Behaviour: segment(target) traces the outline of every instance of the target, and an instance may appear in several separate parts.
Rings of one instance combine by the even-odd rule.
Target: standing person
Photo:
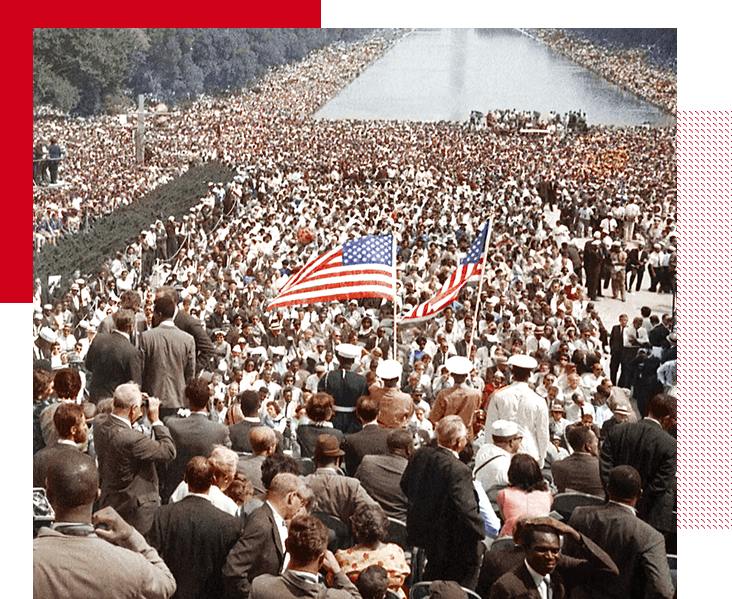
[[[377,365],[376,374],[383,381],[384,387],[374,388],[369,391],[370,396],[379,404],[379,410],[377,421],[380,426],[389,429],[397,428],[406,426],[414,411],[414,405],[411,396],[401,391],[398,386],[402,373],[402,366],[397,360],[384,360]]]
[[[135,320],[135,314],[132,310],[120,309],[113,316],[115,329],[110,333],[96,335],[88,350],[85,361],[85,366],[91,373],[91,380],[88,386],[91,403],[96,403],[101,399],[112,397],[115,389],[121,384],[129,382],[142,384],[142,358],[140,352],[131,341],[131,337]]]
[[[599,441],[593,430],[584,426],[571,426],[566,429],[566,438],[574,453],[565,458],[551,463],[551,469],[555,484],[559,493],[570,492],[579,492],[605,498],[605,494],[600,476],[598,455],[599,449]]]
[[[62,155],[62,151],[58,144],[58,140],[55,138],[51,138],[48,150],[48,157],[49,159],[48,166],[50,174],[50,180],[51,184],[57,184],[59,166]]]
[[[600,277],[602,266],[602,256],[600,252],[601,241],[598,233],[594,238],[586,243],[584,249],[584,266],[586,279],[587,293],[591,301],[595,301],[600,293]]]
[[[94,442],[100,470],[101,488],[99,503],[102,507],[111,506],[128,522],[144,534],[150,527],[154,513],[160,503],[158,476],[156,468],[158,464],[171,461],[176,455],[175,445],[169,431],[159,419],[160,401],[154,397],[148,398],[147,417],[152,425],[152,439],[132,427],[143,415],[143,396],[135,384],[122,384],[115,390],[112,414],[100,414],[94,418]]]
[[[618,381],[618,372],[622,363],[624,348],[624,331],[628,324],[628,314],[620,314],[618,323],[612,327],[609,340],[610,350],[610,378],[614,386]]]
[[[176,308],[175,303],[166,295],[154,300],[153,322],[154,328],[143,332],[140,336],[140,346],[143,362],[143,391],[160,399],[163,406],[170,413],[179,408],[189,408],[184,398],[185,385],[193,379],[195,370],[195,342],[193,337],[177,328],[173,321]]]
[[[477,582],[483,546],[481,542],[485,535],[485,525],[480,513],[476,493],[473,487],[471,470],[459,460],[458,455],[469,443],[467,427],[458,415],[444,417],[437,425],[436,431],[438,446],[434,448],[426,447],[419,449],[412,457],[401,479],[401,487],[408,499],[407,528],[409,543],[425,549],[427,562],[423,577],[426,580],[454,580],[464,587],[474,589]]]
[[[318,391],[324,391],[334,397],[334,407],[336,414],[332,425],[344,433],[356,432],[360,427],[355,418],[356,400],[363,395],[368,395],[368,385],[365,378],[351,371],[354,361],[361,356],[361,348],[351,344],[342,343],[335,347],[340,367],[335,371],[329,372],[319,380]]]
[[[543,398],[530,389],[527,382],[532,371],[538,364],[534,358],[524,355],[514,355],[509,358],[508,363],[512,368],[513,383],[494,392],[486,413],[486,427],[488,431],[497,420],[505,420],[517,423],[522,440],[519,451],[530,455],[535,458],[542,469],[549,443],[549,420],[547,403]]]
[[[73,597],[77,599],[94,599],[111,596],[168,599],[176,590],[175,578],[154,548],[150,547],[140,532],[126,522],[110,506],[92,513],[99,488],[99,475],[93,459],[79,451],[49,462],[47,496],[55,514],[54,523],[49,527],[42,527],[33,542],[33,596],[37,599],[61,597]]]
[[[466,381],[473,368],[473,364],[468,358],[460,356],[453,356],[447,360],[446,366],[454,381],[453,387],[441,390],[438,394],[433,407],[430,411],[429,419],[435,426],[444,416],[453,415],[459,415],[465,424],[470,439],[474,439],[473,428],[473,421],[481,400],[481,395],[478,390],[467,386]]]
[[[223,593],[223,580],[221,572],[229,552],[238,539],[241,531],[241,519],[217,508],[210,501],[209,492],[213,484],[215,468],[205,456],[195,456],[185,466],[185,478],[190,494],[178,502],[161,506],[155,513],[152,525],[146,536],[147,540],[159,553],[174,575],[177,585],[176,599],[198,599],[202,597],[221,597]]]
[[[498,419],[491,427],[492,443],[485,443],[478,451],[475,458],[475,467],[473,471],[473,478],[482,485],[494,509],[498,511],[497,494],[509,485],[508,473],[511,462],[511,457],[518,452],[522,438],[520,434],[516,423]]]
[[[288,534],[288,525],[295,516],[308,505],[309,495],[307,488],[299,477],[290,473],[281,473],[274,476],[268,490],[265,503],[253,511],[247,521],[243,532],[229,553],[222,571],[224,582],[224,596],[233,599],[249,599],[253,580],[264,573],[275,576],[281,572],[284,565],[286,549],[285,544]]]
[[[653,396],[648,407],[648,416],[639,422],[615,426],[607,435],[600,454],[600,472],[604,487],[607,491],[610,471],[616,466],[625,465],[633,466],[640,474],[643,493],[637,505],[638,516],[667,537],[667,549],[671,548],[673,541],[670,537],[675,528],[675,518],[673,514],[676,497],[676,464],[677,454],[676,439],[669,434],[670,429],[676,425],[676,398],[664,393]]]
[[[655,598],[670,599],[676,595],[668,565],[663,536],[652,527],[637,517],[635,507],[641,497],[641,479],[637,471],[630,465],[614,467],[608,475],[608,491],[609,501],[602,507],[578,507],[573,511],[568,525],[591,539],[612,557],[621,574],[610,584],[594,584],[590,581],[584,591],[586,596],[601,599],[644,599]]]
[[[625,301],[626,287],[626,270],[627,254],[622,248],[620,242],[616,241],[613,244],[609,253],[609,257],[611,273],[611,284],[613,299],[619,299],[623,302]]]
[[[64,402],[59,404],[53,415],[53,421],[59,440],[54,444],[44,448],[33,456],[33,487],[46,487],[46,477],[49,463],[58,456],[66,456],[69,452],[74,453],[79,452],[79,445],[83,445],[86,441],[88,436],[88,428],[84,412],[81,406],[75,403]]]

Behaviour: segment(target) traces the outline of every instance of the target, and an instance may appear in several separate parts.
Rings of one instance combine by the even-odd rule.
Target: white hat
[[[564,408],[562,404],[563,403],[557,402],[553,402],[550,407],[550,411],[555,412],[553,411],[564,412]]]
[[[39,332],[39,336],[44,340],[50,343],[54,343],[57,339],[56,333],[49,327],[42,327]]]
[[[536,368],[538,364],[536,360],[532,356],[517,354],[519,355],[512,355],[508,360],[508,364],[511,366],[515,366],[521,368],[528,369],[532,369]]]
[[[400,377],[402,373],[402,366],[397,360],[384,360],[378,364],[376,371],[376,375],[382,379],[387,380]]]
[[[273,354],[278,355],[285,355],[286,351],[284,347],[282,346],[274,346],[271,350]]]
[[[338,344],[335,349],[338,356],[348,359],[356,359],[360,357],[361,353],[361,348],[355,345],[350,344],[346,343]]]
[[[630,412],[628,408],[625,404],[618,404],[613,411],[614,414],[630,415]]]
[[[473,370],[473,364],[468,358],[461,356],[452,356],[444,363],[450,373],[460,375],[467,375]]]
[[[519,435],[518,425],[513,422],[505,420],[498,420],[493,423],[492,428],[492,435],[499,437],[511,437]]]

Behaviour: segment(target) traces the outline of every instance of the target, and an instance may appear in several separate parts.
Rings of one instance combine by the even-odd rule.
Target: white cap
[[[278,355],[285,355],[286,351],[284,347],[282,346],[274,346],[271,350],[273,354]]]
[[[382,379],[387,380],[400,377],[402,373],[402,366],[397,360],[384,360],[378,364],[376,371],[376,375]]]
[[[360,357],[361,353],[361,348],[355,345],[344,343],[338,345],[335,349],[338,356],[348,359],[356,359]]]
[[[42,327],[39,332],[39,336],[44,340],[50,343],[54,343],[57,339],[56,333],[49,327]]]
[[[520,355],[512,355],[508,360],[508,364],[511,366],[515,366],[521,368],[528,369],[532,369],[536,368],[538,364],[536,360],[532,357],[527,355]]]
[[[468,358],[461,356],[452,356],[444,363],[450,373],[460,375],[467,375],[473,370],[473,364]]]
[[[511,437],[519,435],[518,425],[513,422],[505,420],[498,420],[493,423],[492,428],[492,435],[499,437]]]

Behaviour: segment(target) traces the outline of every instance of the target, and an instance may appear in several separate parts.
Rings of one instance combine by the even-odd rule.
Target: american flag
[[[268,310],[285,306],[369,297],[377,297],[393,299],[395,294],[395,275],[393,263],[393,235],[366,236],[350,241],[319,256],[309,262],[285,283],[278,295],[269,306]]]
[[[466,256],[462,259],[453,273],[445,282],[440,290],[434,297],[412,309],[401,321],[408,321],[427,320],[452,303],[457,297],[461,289],[472,276],[480,275],[482,267],[482,257],[486,242],[490,235],[490,221],[483,228],[478,236],[469,249]]]

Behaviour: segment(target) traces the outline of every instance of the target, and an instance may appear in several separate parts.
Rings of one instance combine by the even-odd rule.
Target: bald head
[[[274,430],[267,426],[260,426],[252,429],[249,434],[249,438],[252,450],[257,455],[273,453],[277,440]]]
[[[94,459],[81,452],[65,452],[63,456],[58,456],[49,462],[46,479],[47,497],[57,515],[62,515],[70,510],[86,507],[90,509],[97,496],[97,492],[99,484],[99,475]]]
[[[126,383],[116,387],[113,397],[113,403],[114,413],[118,413],[121,415],[126,416],[131,408],[142,401],[142,395],[138,385],[131,383]]]

